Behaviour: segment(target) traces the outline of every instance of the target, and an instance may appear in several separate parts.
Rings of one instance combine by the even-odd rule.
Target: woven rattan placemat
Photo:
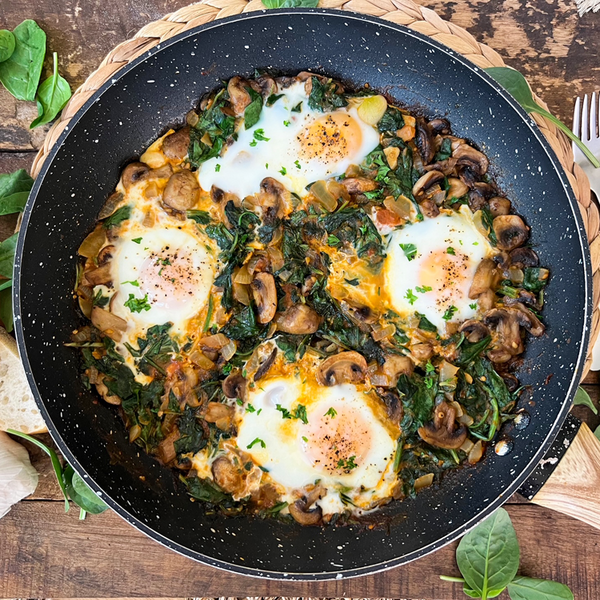
[[[98,67],[75,93],[63,111],[61,117],[49,131],[43,146],[36,157],[32,169],[33,177],[38,174],[52,147],[77,111],[114,73],[142,54],[161,42],[182,32],[217,19],[241,13],[265,9],[261,0],[203,0],[199,3],[190,5],[145,26],[132,38],[120,44],[107,55]],[[488,46],[477,42],[466,30],[442,19],[434,11],[420,6],[410,0],[321,0],[318,6],[368,14],[403,25],[433,38],[463,55],[481,68],[506,65],[499,54]],[[565,170],[578,201],[591,249],[594,296],[594,305],[590,349],[594,344],[600,329],[600,219],[598,209],[591,199],[589,182],[585,174],[573,160],[570,141],[555,125],[543,117],[535,114],[533,118],[552,147]],[[591,365],[591,350],[586,360],[583,377],[587,374]],[[547,108],[544,102],[536,98],[540,105]]]

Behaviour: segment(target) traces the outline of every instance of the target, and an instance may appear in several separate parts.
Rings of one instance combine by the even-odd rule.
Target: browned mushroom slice
[[[223,392],[227,398],[233,398],[245,401],[247,397],[247,382],[240,371],[233,371],[223,380],[222,387]]]
[[[291,306],[276,317],[277,329],[285,333],[300,335],[305,335],[315,333],[318,329],[321,322],[321,317],[312,309],[304,304],[297,304]]]
[[[529,333],[535,337],[539,337],[543,335],[545,331],[545,327],[533,312],[521,304],[516,304],[510,309],[518,312],[520,318],[519,322]]]
[[[106,219],[114,213],[121,205],[125,196],[120,192],[115,191],[110,195],[100,211],[98,218],[100,220]]]
[[[112,280],[111,265],[108,263],[106,263],[101,266],[97,268],[86,271],[84,279],[86,284],[93,288],[98,285],[109,285]]]
[[[539,258],[535,251],[530,248],[524,247],[520,247],[511,251],[509,255],[511,265],[521,268],[530,267],[535,267],[539,265]]]
[[[162,149],[165,156],[170,159],[177,160],[183,160],[187,155],[190,142],[190,127],[187,126],[180,129],[174,133],[164,138],[162,145]]]
[[[254,300],[257,307],[257,315],[259,323],[264,324],[271,322],[275,315],[277,308],[277,295],[274,277],[271,273],[261,272],[256,275],[250,285],[252,290]]]
[[[460,327],[459,331],[465,334],[466,339],[471,343],[475,343],[480,341],[489,335],[489,329],[483,322],[473,319],[465,321]]]
[[[430,163],[433,159],[435,155],[435,146],[433,137],[430,129],[423,118],[420,117],[416,119],[416,127],[415,142],[424,165]]]
[[[509,199],[502,197],[495,196],[497,197],[492,197],[489,201],[489,207],[491,214],[495,217],[503,215],[509,215],[511,208],[511,203]]]
[[[395,354],[390,354],[385,356],[385,361],[382,367],[383,373],[388,377],[389,383],[387,387],[395,387],[401,374],[411,375],[414,369],[414,363],[409,357]]]
[[[320,524],[322,519],[322,509],[318,506],[310,509],[305,500],[297,500],[297,501],[289,505],[288,509],[295,521],[304,526],[315,526]]]
[[[437,204],[434,200],[430,198],[426,198],[426,199],[419,203],[421,211],[426,217],[430,218],[434,218],[438,216],[440,212],[439,208]]]
[[[499,275],[494,261],[490,259],[483,259],[477,268],[469,291],[469,298],[474,299],[478,298],[482,293],[490,289],[494,286]]]
[[[253,378],[256,382],[266,375],[274,363],[278,352],[278,348],[274,347],[272,351],[266,359],[258,368],[255,373]]]
[[[92,308],[91,319],[92,323],[102,332],[109,336],[113,340],[118,341],[127,328],[127,322],[119,316],[115,315],[108,311],[98,307],[97,305]]]
[[[179,211],[185,211],[190,209],[197,203],[200,189],[195,175],[188,170],[183,170],[172,175],[169,180],[163,193],[163,202],[172,208]]]
[[[448,186],[446,190],[446,197],[449,199],[456,198],[457,200],[469,192],[469,188],[463,181],[458,178],[454,177],[449,177],[447,180]]]
[[[423,440],[431,445],[441,448],[448,449],[459,449],[467,438],[467,428],[463,425],[457,426],[456,419],[456,408],[446,402],[442,402],[435,407],[433,421],[418,429],[418,434]]]
[[[112,257],[115,250],[115,245],[108,245],[103,248],[99,251],[97,258],[97,262],[99,266],[105,265]]]
[[[371,179],[360,177],[352,177],[341,180],[341,183],[348,193],[352,195],[355,195],[375,190],[379,187],[377,183]]]
[[[388,417],[392,423],[399,425],[403,417],[403,405],[398,395],[395,391],[383,388],[378,388],[378,395],[385,404]]]
[[[260,188],[260,192],[258,196],[258,205],[263,209],[263,219],[272,222],[278,216],[282,216],[287,193],[283,185],[276,180],[270,177],[266,177],[261,181]]]
[[[126,190],[128,190],[137,183],[147,178],[151,170],[148,165],[139,162],[135,162],[128,165],[122,172],[121,179],[122,184]]]
[[[227,88],[231,105],[236,116],[242,116],[246,108],[251,102],[250,94],[248,92],[246,88],[250,86],[248,82],[237,75],[229,80]]]
[[[456,165],[457,169],[463,168],[467,168],[477,176],[480,177],[487,172],[489,165],[489,161],[485,155],[466,143],[462,143],[454,151],[452,156],[456,161]]]
[[[497,217],[493,221],[493,229],[497,239],[497,247],[501,250],[510,251],[524,244],[529,236],[529,229],[518,215],[502,215]]]
[[[484,323],[491,328],[495,328],[497,335],[493,348],[488,353],[488,357],[494,362],[501,363],[508,362],[513,356],[523,353],[523,345],[520,327],[521,323],[528,323],[528,320],[513,309],[501,308],[496,308],[488,311],[484,317]]]
[[[435,118],[428,122],[429,127],[433,134],[439,135],[441,134],[446,135],[451,132],[451,128],[450,124],[448,120],[444,118]]]
[[[212,464],[211,468],[215,483],[224,491],[234,495],[236,494],[244,488],[243,474],[240,469],[236,467],[228,457],[224,456],[219,456]]]
[[[322,362],[317,371],[316,378],[319,384],[326,386],[331,386],[344,383],[353,383],[365,380],[367,365],[365,358],[357,352],[353,351],[346,351],[329,357]]]
[[[428,360],[433,354],[433,347],[428,343],[424,342],[412,345],[410,349],[412,355],[418,363]]]
[[[207,408],[204,418],[207,422],[215,424],[221,431],[227,431],[231,427],[234,411],[233,407],[217,402],[209,402]]]
[[[430,188],[435,184],[440,182],[444,180],[444,175],[442,172],[433,170],[426,173],[417,180],[412,189],[413,196],[418,199],[421,196]]]

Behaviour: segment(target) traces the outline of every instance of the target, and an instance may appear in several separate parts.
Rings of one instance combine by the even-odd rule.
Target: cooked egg
[[[216,260],[206,245],[201,243],[199,238],[175,227],[145,230],[139,227],[130,229],[127,236],[113,242],[115,248],[111,262],[113,285],[116,292],[111,300],[111,312],[129,321],[129,339],[134,339],[150,326],[172,321],[174,333],[184,333],[186,322],[202,310],[207,302],[214,277]]]
[[[265,105],[256,125],[246,130],[242,127],[238,132],[238,137],[222,156],[211,159],[202,164],[198,174],[200,186],[207,191],[214,185],[241,198],[258,192],[260,183],[264,177],[271,177],[281,182],[286,188],[302,197],[307,194],[306,187],[309,183],[341,174],[352,164],[360,164],[369,152],[379,144],[379,134],[375,127],[362,122],[355,106],[349,106],[326,114],[310,109],[304,86],[301,82],[275,93],[283,95],[270,106]]]
[[[469,207],[463,207],[460,212],[442,213],[437,217],[405,226],[390,235],[385,270],[386,287],[392,308],[402,316],[408,316],[416,311],[422,314],[439,329],[443,331],[445,323],[451,321],[461,321],[474,317],[477,308],[476,301],[469,299],[469,290],[476,270],[481,261],[493,253],[490,243],[476,228]]]
[[[240,449],[250,455],[255,463],[268,472],[270,479],[284,489],[283,497],[290,502],[294,500],[293,492],[317,481],[328,493],[319,503],[326,513],[344,511],[340,493],[350,497],[357,506],[367,508],[375,501],[390,496],[395,477],[392,467],[398,433],[386,419],[384,407],[376,396],[360,391],[351,383],[324,388],[313,382],[293,377],[279,377],[265,382],[250,392],[248,403],[242,412],[238,426],[237,444]]]

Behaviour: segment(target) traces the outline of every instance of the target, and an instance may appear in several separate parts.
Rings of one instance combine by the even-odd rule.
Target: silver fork
[[[586,93],[582,101],[581,97],[577,97],[575,104],[573,118],[573,133],[581,139],[587,146],[594,156],[600,158],[600,133],[598,129],[599,125],[598,119],[600,114],[600,109],[599,105],[600,95],[594,92],[590,99]],[[572,145],[575,162],[581,167],[586,174],[590,182],[590,187],[600,201],[600,169],[596,169],[589,161],[574,142]]]

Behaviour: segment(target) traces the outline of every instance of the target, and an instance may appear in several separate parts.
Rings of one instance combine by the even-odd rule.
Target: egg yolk
[[[138,280],[140,291],[144,294],[148,294],[149,300],[152,305],[175,310],[189,302],[193,301],[195,290],[200,284],[191,253],[184,249],[172,250],[166,245],[160,252],[153,252],[144,260],[139,271]]]
[[[317,159],[326,164],[338,162],[356,154],[362,143],[362,135],[360,126],[348,113],[340,111],[329,113],[315,120],[306,128],[298,134],[297,139],[300,147],[299,152],[300,159],[307,160]]]
[[[433,251],[421,261],[419,275],[419,282],[423,289],[431,292],[437,296],[436,303],[439,307],[444,306],[450,302],[456,290],[463,290],[470,285],[469,277],[471,270],[471,258],[455,249],[455,254],[449,254],[446,249]]]
[[[302,429],[302,449],[305,456],[313,467],[322,473],[338,475],[347,474],[362,464],[371,446],[371,428],[359,411],[337,403],[323,414],[311,414],[308,427]]]

